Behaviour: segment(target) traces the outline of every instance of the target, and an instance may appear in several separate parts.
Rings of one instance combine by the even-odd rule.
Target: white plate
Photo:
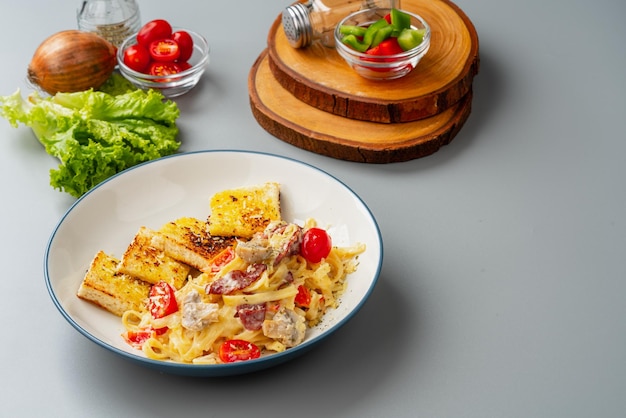
[[[170,156],[131,168],[105,181],[80,198],[65,214],[51,235],[45,255],[44,266],[45,278],[49,293],[60,312],[75,329],[97,344],[127,359],[168,373],[199,376],[216,376],[246,373],[277,365],[303,353],[344,325],[362,306],[374,288],[381,269],[383,253],[382,240],[376,220],[364,202],[347,186],[327,173],[301,162],[268,154],[238,151],[204,151]],[[76,292],[93,257],[99,249],[120,258],[140,226],[158,228],[165,223],[183,216],[204,218],[210,213],[209,200],[212,194],[225,189],[259,184],[272,180],[281,184],[281,206],[283,218],[290,221],[303,220],[309,217],[317,219],[322,227],[332,227],[334,244],[365,243],[366,251],[360,256],[358,270],[348,277],[348,286],[338,308],[328,312],[321,323],[308,331],[304,343],[282,353],[267,355],[255,360],[221,365],[195,365],[166,361],[156,361],[146,358],[142,352],[127,345],[121,336],[123,329],[120,318],[77,298]]]

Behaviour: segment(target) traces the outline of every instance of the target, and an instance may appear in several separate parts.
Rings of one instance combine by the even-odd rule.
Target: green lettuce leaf
[[[181,145],[176,138],[179,131],[176,122],[180,112],[175,102],[165,99],[161,93],[155,90],[142,91],[125,84],[119,79],[114,79],[98,91],[91,90],[74,93],[59,93],[50,97],[42,97],[36,90],[26,98],[22,97],[20,90],[9,96],[0,97],[0,114],[15,128],[21,123],[30,127],[44,147],[47,153],[59,159],[60,165],[50,171],[50,184],[57,189],[79,197],[99,183],[117,173],[134,165],[175,153]]]

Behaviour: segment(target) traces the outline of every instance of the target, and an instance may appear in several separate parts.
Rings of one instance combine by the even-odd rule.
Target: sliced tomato
[[[296,304],[297,305],[301,307],[309,307],[311,303],[311,295],[310,290],[303,285],[299,285],[301,286],[298,286],[298,291],[296,295],[294,300]]]
[[[147,49],[141,45],[137,44],[130,46],[124,50],[123,60],[124,64],[133,70],[139,72],[145,72],[150,64],[151,58],[149,53]]]
[[[234,251],[232,247],[228,247],[225,249],[214,258],[211,261],[211,271],[216,272],[220,271],[224,266],[234,259],[235,255]]]
[[[162,62],[170,62],[174,61],[178,59],[180,54],[180,49],[178,43],[172,39],[162,39],[156,40],[151,43],[149,48],[149,52],[151,56],[155,61]]]
[[[180,69],[180,72],[186,71],[187,70],[191,68],[192,68],[191,64],[185,61],[186,62],[180,62],[180,59],[177,63]]]
[[[148,308],[153,318],[158,319],[166,316],[178,311],[178,307],[175,295],[175,291],[173,287],[164,281],[160,281],[152,286],[149,295]]]
[[[180,50],[180,54],[178,58],[179,62],[185,62],[189,60],[192,55],[193,51],[194,42],[191,36],[188,32],[180,30],[182,31],[177,31],[172,34],[171,39],[175,41],[178,45]]]
[[[332,247],[332,241],[330,235],[323,229],[314,227],[307,230],[304,234],[301,245],[300,250],[301,255],[308,261],[314,263],[320,262],[324,258],[328,256]]]
[[[153,329],[154,332],[157,336],[165,334],[168,330],[169,328],[166,326],[161,328],[155,329]]]
[[[155,19],[144,24],[140,29],[136,37],[138,43],[148,48],[151,43],[156,40],[170,38],[172,34],[172,28],[169,22],[163,19]]]
[[[240,361],[245,361],[258,358],[260,357],[260,349],[255,344],[244,340],[236,339],[228,340],[221,344],[219,351],[219,356],[222,361],[226,363],[230,363]]]
[[[153,331],[147,330],[143,331],[127,331],[123,336],[127,343],[132,346],[137,348],[141,348],[144,343],[151,337]]]
[[[164,77],[173,75],[181,72],[181,68],[180,68],[179,64],[172,62],[164,63],[166,62],[152,62],[149,69],[149,74],[155,76],[162,76]],[[165,78],[156,81],[169,81],[169,79]]]
[[[127,343],[137,348],[141,348],[143,345],[151,336],[156,335],[156,336],[163,335],[168,330],[168,326],[156,329],[149,328],[139,331],[127,331],[123,336]]]

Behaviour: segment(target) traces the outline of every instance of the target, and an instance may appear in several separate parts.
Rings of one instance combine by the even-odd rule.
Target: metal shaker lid
[[[296,3],[287,7],[286,7],[282,14],[282,25],[289,43],[293,48],[301,48],[310,45],[312,41],[312,28],[309,14],[310,12],[310,5],[303,3]]]

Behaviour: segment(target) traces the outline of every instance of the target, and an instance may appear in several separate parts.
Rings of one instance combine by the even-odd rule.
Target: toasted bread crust
[[[175,287],[176,289],[180,289],[187,279],[191,269],[191,267],[166,255],[162,249],[156,248],[152,245],[152,240],[156,233],[152,230],[146,227],[140,227],[133,240],[127,248],[122,258],[118,268],[119,272],[135,277],[152,284],[155,284],[160,281],[164,281]]]
[[[131,309],[139,311],[145,310],[146,303],[151,285],[143,281],[118,272],[117,267],[120,261],[100,250],[94,258],[77,292],[78,297],[94,304],[118,316]]]
[[[152,246],[163,250],[165,254],[174,259],[189,265],[203,272],[207,272],[211,271],[212,261],[224,250],[230,246],[234,245],[237,240],[233,237],[213,237],[208,233],[206,221],[188,217],[183,217],[162,226],[157,232],[152,239]]]
[[[268,182],[262,185],[225,190],[213,195],[210,201],[211,214],[208,220],[209,234],[213,236],[235,236],[245,238],[250,238],[257,232],[261,232],[270,222],[281,220],[280,203],[280,187],[278,183]]]

